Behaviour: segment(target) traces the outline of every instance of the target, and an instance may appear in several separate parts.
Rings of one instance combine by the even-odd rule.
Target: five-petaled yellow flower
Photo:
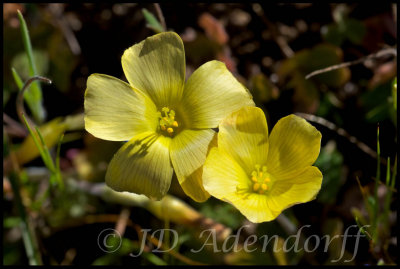
[[[202,169],[210,143],[215,133],[212,128],[217,128],[221,120],[234,111],[244,106],[254,106],[251,95],[232,75],[222,62],[214,61],[207,62],[196,70],[185,84],[185,53],[182,41],[176,33],[164,32],[150,37],[126,50],[122,57],[122,67],[129,84],[110,76],[99,74],[93,74],[88,78],[85,96],[85,127],[88,132],[101,139],[116,141],[127,141],[114,156],[108,167],[106,175],[106,184],[117,191],[127,191],[145,195],[153,199],[161,199],[168,191],[174,171],[185,193],[197,201],[205,201],[209,196],[202,184]]]
[[[203,169],[203,183],[206,190],[213,196],[232,204],[251,221],[256,223],[275,219],[283,210],[295,204],[307,202],[315,198],[321,186],[322,180],[322,175],[318,168],[312,165],[319,155],[321,138],[321,133],[314,127],[303,119],[294,115],[290,115],[279,120],[268,138],[268,128],[265,116],[261,109],[254,107],[245,107],[234,112],[220,123],[218,137],[218,147],[213,147],[210,151]]]

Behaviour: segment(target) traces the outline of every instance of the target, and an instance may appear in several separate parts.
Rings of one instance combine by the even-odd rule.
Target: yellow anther
[[[265,194],[271,187],[272,186],[268,184],[272,179],[272,175],[267,172],[267,167],[263,165],[261,170],[261,165],[257,164],[255,166],[255,170],[253,171],[252,172],[250,177],[252,185],[252,190],[257,193],[261,194]]]
[[[260,188],[260,184],[259,183],[255,183],[253,186],[253,190],[256,191]]]
[[[159,125],[161,130],[163,131],[167,131],[168,134],[171,135],[177,130],[173,129],[179,127],[179,125],[177,121],[175,119],[175,112],[174,110],[170,110],[168,107],[164,107],[160,110],[164,113],[163,114],[160,112],[157,113],[159,118]]]

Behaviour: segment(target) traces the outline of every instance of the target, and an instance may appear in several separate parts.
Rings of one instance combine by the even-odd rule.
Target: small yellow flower
[[[320,189],[322,181],[322,175],[318,168],[312,165],[319,155],[321,138],[321,133],[314,127],[303,119],[294,115],[290,115],[279,120],[268,138],[268,128],[264,113],[261,109],[254,107],[245,107],[233,113],[220,123],[218,137],[218,146],[211,149],[203,169],[203,183],[206,190],[213,196],[232,204],[251,221],[256,223],[273,220],[285,209],[295,204],[307,202],[315,198]]]
[[[209,196],[202,186],[202,167],[205,161],[208,148],[215,134],[214,130],[223,118],[243,106],[254,106],[251,95],[232,75],[222,62],[210,61],[198,68],[185,83],[185,55],[182,41],[176,33],[166,32],[150,37],[126,50],[122,57],[122,66],[129,84],[110,76],[99,74],[93,74],[88,78],[85,96],[85,127],[88,132],[101,139],[116,141],[127,141],[115,155],[109,165],[106,174],[106,184],[117,191],[127,191],[140,194],[159,200],[168,192],[174,170],[185,193],[197,201],[205,201]]]

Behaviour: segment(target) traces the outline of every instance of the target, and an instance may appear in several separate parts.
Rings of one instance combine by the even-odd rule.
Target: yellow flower
[[[202,186],[202,167],[205,161],[209,145],[215,133],[212,129],[217,127],[221,120],[233,111],[245,106],[254,106],[251,95],[232,75],[222,62],[210,61],[198,68],[185,83],[185,55],[182,41],[176,33],[164,32],[150,37],[126,50],[122,57],[122,67],[129,84],[110,76],[99,74],[93,74],[88,78],[84,104],[85,110],[85,127],[88,132],[101,139],[116,141],[127,141],[115,155],[109,164],[106,175],[106,184],[117,191],[126,191],[145,195],[153,199],[161,199],[168,191],[174,171],[185,193],[197,201],[205,201],[209,196]]]
[[[294,115],[290,115],[279,120],[268,138],[268,128],[264,113],[261,109],[254,107],[245,107],[233,113],[220,123],[218,137],[218,146],[211,149],[203,169],[203,183],[206,190],[213,196],[232,204],[251,221],[256,223],[275,219],[283,210],[295,204],[307,202],[315,198],[321,186],[322,180],[322,175],[318,168],[312,165],[317,158],[320,150],[321,133],[314,127],[303,119]]]

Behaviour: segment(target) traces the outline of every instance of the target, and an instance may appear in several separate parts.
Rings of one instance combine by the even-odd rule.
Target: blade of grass
[[[23,84],[23,82],[21,78],[17,72],[14,68],[11,68],[12,73],[13,75],[13,79],[14,77],[15,83],[16,83],[19,90],[22,90],[24,82]]]
[[[157,33],[159,33],[164,32],[164,28],[154,15],[147,10],[148,9],[143,8],[142,11],[144,17],[147,22],[147,27],[151,28],[153,30]]]
[[[44,108],[42,104],[42,92],[39,82],[34,82],[31,87],[31,90],[26,93],[24,97],[34,117],[37,122],[43,122],[45,118],[46,113]],[[19,9],[17,12],[21,27],[21,31],[24,47],[27,54],[29,66],[29,74],[31,77],[37,75],[37,72],[35,62],[33,55],[31,42],[30,40],[28,28],[26,23]]]
[[[27,127],[30,134],[31,135],[34,142],[39,151],[40,154],[44,162],[46,158],[44,153],[43,149],[40,144],[33,132],[24,114],[22,114],[22,117],[26,126]]]
[[[49,150],[46,144],[42,135],[37,127],[35,127],[36,132],[39,138],[41,143],[40,144],[38,140],[28,123],[24,115],[22,115],[25,124],[29,132],[32,137],[35,144],[38,149],[42,159],[45,165],[49,170],[51,174],[50,178],[50,182],[52,186],[59,186],[62,190],[64,186],[62,181],[59,163],[59,158],[61,143],[64,135],[61,136],[58,142],[56,160],[56,166],[54,163]]]
[[[44,160],[47,167],[52,173],[55,173],[55,169],[54,164],[51,157],[49,150],[44,140],[42,135],[37,127],[35,127],[35,129],[40,139],[40,141],[42,145],[46,160]]]

